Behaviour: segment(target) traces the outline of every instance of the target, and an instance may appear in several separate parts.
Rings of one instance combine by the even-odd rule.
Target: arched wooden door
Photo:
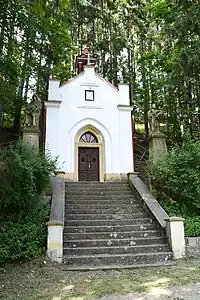
[[[99,148],[94,147],[90,148],[86,147],[79,147],[79,165],[78,169],[79,175],[79,181],[99,181]]]
[[[94,144],[98,144],[98,140],[97,139],[94,135],[89,132],[85,132],[81,137],[79,141],[83,143],[83,147],[79,147],[78,150],[78,177],[79,181],[99,181],[99,147],[95,147],[97,146]],[[91,146],[89,145],[87,144],[91,144]]]

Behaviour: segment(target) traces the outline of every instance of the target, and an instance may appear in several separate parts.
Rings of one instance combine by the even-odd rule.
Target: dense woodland
[[[149,164],[149,177],[158,194],[158,199],[170,216],[185,216],[185,236],[200,236],[200,141],[193,140],[200,137],[200,17],[199,0],[0,0],[0,163],[0,264],[17,259],[30,259],[42,253],[46,244],[46,226],[49,214],[49,206],[43,198],[51,179],[53,172],[57,169],[56,160],[43,153],[37,153],[20,142],[14,143],[7,147],[1,140],[1,136],[5,135],[5,128],[18,138],[24,115],[24,107],[32,94],[37,93],[43,101],[47,100],[48,82],[50,75],[65,80],[75,75],[75,59],[87,45],[90,49],[90,53],[97,58],[97,71],[114,84],[124,82],[130,85],[130,104],[135,107],[135,120],[142,123],[145,142],[148,136],[148,110],[154,107],[163,111],[162,123],[170,146],[183,141],[178,149],[177,145],[164,156]],[[187,133],[183,139],[183,132]]]
[[[182,131],[188,130],[193,137],[199,137],[198,129],[200,125],[200,84],[199,80],[200,72],[200,16],[199,1],[195,0],[9,0],[0,0],[0,120],[1,126],[13,127],[15,131],[19,133],[22,112],[27,99],[31,92],[37,92],[43,101],[47,99],[48,81],[50,75],[54,75],[62,80],[70,78],[75,72],[74,62],[76,55],[81,53],[86,44],[90,47],[90,51],[97,57],[98,67],[98,72],[116,85],[120,82],[128,83],[130,87],[130,102],[137,107],[139,117],[144,123],[146,138],[148,134],[148,120],[147,111],[153,106],[164,111],[164,122],[166,126],[166,132],[171,141],[175,142],[179,141]]]

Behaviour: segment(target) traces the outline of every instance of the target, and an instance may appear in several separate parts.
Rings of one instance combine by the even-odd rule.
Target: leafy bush
[[[43,203],[38,203],[39,205],[30,213],[24,219],[22,218],[16,221],[10,221],[4,222],[2,220],[0,228],[0,264],[4,263],[8,261],[16,260],[21,259],[25,260],[30,259],[39,255],[44,249],[46,241],[46,223],[48,219],[49,214],[49,210],[47,205]]]
[[[38,153],[28,145],[22,142],[18,142],[15,146],[11,146],[0,150],[0,213],[0,263],[20,259],[29,259],[39,255],[44,248],[47,236],[46,231],[47,227],[46,225],[49,215],[49,209],[47,204],[45,203],[43,195],[49,185],[52,174],[56,167],[56,160],[51,159],[51,157],[42,153]]]
[[[162,206],[169,216],[184,217],[184,218],[188,216],[189,213],[188,212],[185,208],[184,206],[183,206],[179,203],[174,201],[170,201],[167,199],[163,200],[163,197],[159,197],[158,195],[158,200],[161,205]]]
[[[38,153],[24,142],[18,142],[17,144],[0,150],[0,209],[2,214],[15,217],[19,214],[23,214],[26,215],[28,211],[32,210],[35,205],[36,205],[40,195],[46,190],[49,184],[52,172],[55,170],[56,165],[56,161],[51,159],[51,157],[42,153]]]
[[[190,237],[195,237],[200,236],[200,216],[189,216],[185,218],[185,224],[184,222],[185,228],[184,226],[185,230],[185,236]]]
[[[158,159],[151,163],[151,167],[149,168],[150,176],[152,183],[158,191],[163,191],[174,200],[178,202],[182,205],[185,210],[198,214],[200,211],[200,145],[200,141],[193,142],[188,138],[186,138],[183,143],[181,147],[174,148],[162,157],[158,158]]]
[[[158,200],[161,205],[170,217],[171,216],[183,217],[185,218],[184,225],[185,232],[185,236],[189,237],[193,237],[200,236],[200,216],[195,216],[193,211],[193,213],[192,213],[186,209],[181,205],[181,203],[169,201],[168,199],[163,200],[163,196],[160,201],[158,197]]]

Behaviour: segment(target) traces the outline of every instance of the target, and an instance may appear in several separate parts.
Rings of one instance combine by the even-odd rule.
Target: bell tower
[[[89,48],[87,47],[86,46],[82,52],[82,54],[76,57],[76,73],[78,74],[84,71],[84,66],[86,65],[95,66],[96,62],[96,58],[90,56]]]

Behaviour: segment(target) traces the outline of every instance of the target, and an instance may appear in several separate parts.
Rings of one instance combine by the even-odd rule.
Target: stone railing
[[[192,257],[200,257],[200,237],[187,237],[185,238],[186,242],[186,250],[187,256]]]
[[[64,179],[58,176],[59,177],[54,177],[52,181],[52,194],[51,209],[50,220],[47,225],[48,225],[47,251],[47,255],[50,260],[56,262],[60,263],[62,262],[63,252],[63,238],[64,218],[65,196],[65,184]]]
[[[160,227],[166,234],[170,245],[172,250],[174,259],[178,259],[184,257],[186,253],[184,233],[184,227],[183,218],[173,217],[169,217],[162,207],[150,192],[148,188],[140,178],[139,178],[137,173],[128,173],[128,180],[131,187],[137,194],[143,203],[144,208],[153,216],[157,223]]]

